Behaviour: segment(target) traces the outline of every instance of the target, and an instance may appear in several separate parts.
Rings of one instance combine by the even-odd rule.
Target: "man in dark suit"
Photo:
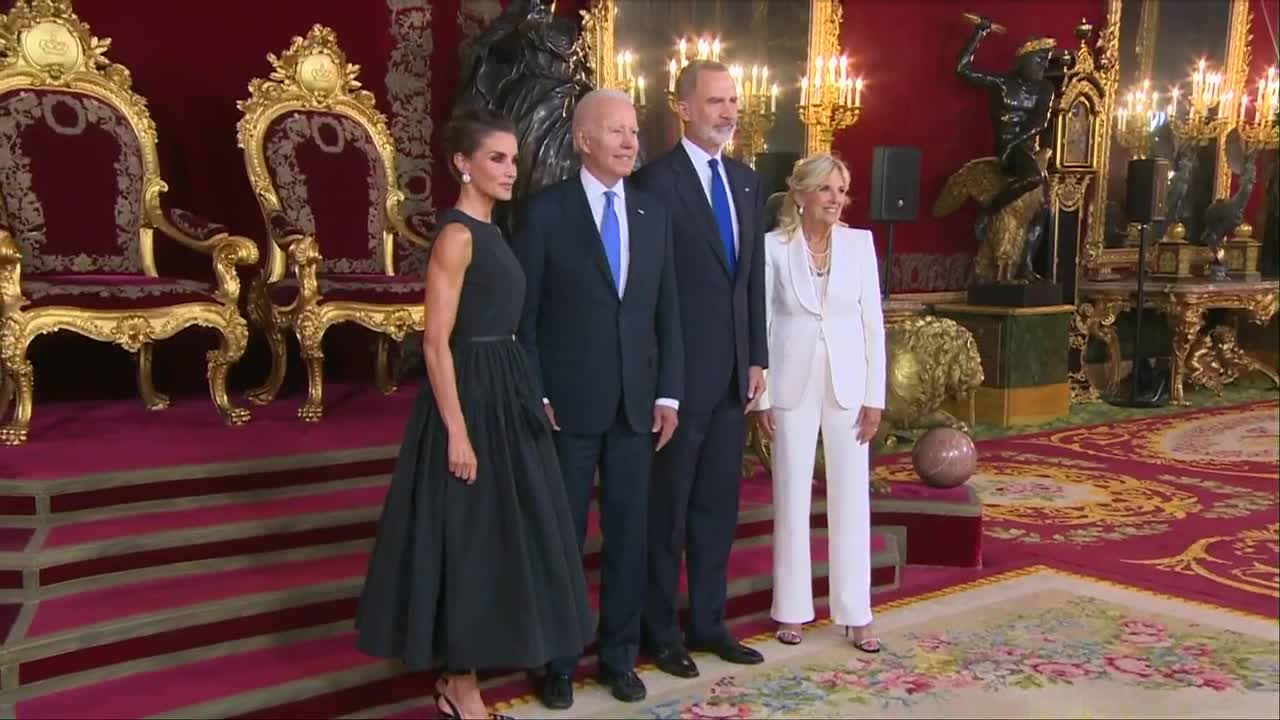
[[[647,690],[634,670],[640,645],[646,577],[647,511],[653,455],[673,437],[684,386],[684,366],[670,220],[666,209],[624,180],[631,174],[639,147],[636,114],[626,93],[600,89],[587,95],[576,108],[573,120],[574,143],[583,163],[582,172],[536,194],[529,202],[527,217],[513,245],[527,277],[527,298],[519,331],[556,437],[556,445],[580,547],[584,543],[596,469],[600,470],[599,513],[604,536],[598,634],[600,679],[620,701],[643,700]],[[571,707],[576,656],[551,661],[541,687],[542,701],[552,709]]]
[[[760,178],[747,166],[722,155],[721,149],[732,138],[738,114],[736,85],[727,68],[717,62],[690,62],[677,79],[678,111],[685,124],[685,135],[674,149],[640,169],[635,183],[661,200],[671,210],[685,356],[685,394],[682,400],[680,426],[671,442],[656,458],[650,506],[649,585],[645,611],[645,646],[661,670],[683,678],[699,674],[688,650],[707,650],[730,662],[749,665],[764,661],[760,653],[739,643],[724,626],[728,562],[736,531],[745,435],[745,410],[764,389],[767,358],[764,261],[765,199]],[[676,620],[681,552],[688,568],[689,620],[683,638]]]

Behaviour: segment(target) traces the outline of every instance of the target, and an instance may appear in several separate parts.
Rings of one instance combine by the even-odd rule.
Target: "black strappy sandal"
[[[462,720],[463,714],[453,701],[442,691],[437,686],[435,695],[436,699],[436,708],[438,712],[444,720]],[[508,716],[495,713],[490,713],[489,720],[515,720]],[[440,700],[443,700],[447,707],[440,707]]]

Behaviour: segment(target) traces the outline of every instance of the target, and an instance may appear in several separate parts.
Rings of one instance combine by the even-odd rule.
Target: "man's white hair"
[[[623,101],[629,105],[633,104],[629,95],[624,91],[613,88],[600,88],[588,92],[577,104],[574,111],[572,129],[575,137],[584,124],[590,122],[595,112],[595,107],[609,100]]]

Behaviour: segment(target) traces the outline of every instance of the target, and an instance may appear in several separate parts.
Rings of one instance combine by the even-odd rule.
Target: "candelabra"
[[[827,57],[819,55],[814,59],[811,72],[801,80],[798,110],[801,121],[814,132],[817,138],[817,147],[810,147],[809,151],[830,149],[836,131],[852,126],[860,117],[863,79],[849,77],[847,56],[833,54]]]
[[[1276,112],[1280,105],[1280,82],[1277,77],[1277,68],[1272,66],[1258,82],[1258,88],[1254,106],[1254,116],[1252,122],[1246,122],[1246,112],[1249,99],[1247,94],[1242,97],[1240,115],[1239,132],[1247,153],[1266,149],[1276,149],[1280,143],[1280,137],[1276,123]]]
[[[1215,141],[1237,124],[1238,118],[1235,113],[1236,106],[1232,91],[1222,92],[1223,78],[1222,73],[1206,71],[1206,62],[1202,59],[1191,77],[1191,95],[1187,98],[1185,115],[1180,115],[1178,111],[1180,90],[1176,86],[1172,91],[1168,115],[1171,128],[1179,145],[1205,145]]]
[[[775,123],[778,89],[776,84],[769,85],[769,67],[752,66],[749,75],[742,65],[733,65],[729,69],[737,87],[739,102],[738,125],[731,150],[734,156],[754,167],[756,155],[766,149],[766,136]]]
[[[638,119],[643,119],[647,106],[646,80],[644,75],[635,75],[634,68],[637,58],[629,48],[618,53],[616,60],[617,87],[628,94],[636,111]]]
[[[720,38],[709,38],[704,36],[691,43],[686,37],[680,39],[676,47],[676,55],[668,61],[668,75],[667,96],[668,104],[673,112],[677,112],[678,99],[676,89],[677,80],[681,70],[694,60],[711,60],[719,63],[722,46]]]
[[[1144,80],[1140,87],[1127,93],[1124,104],[1117,109],[1116,139],[1130,154],[1133,159],[1147,158],[1151,149],[1153,130],[1167,118],[1166,112],[1159,109],[1159,93],[1150,92],[1150,80]]]

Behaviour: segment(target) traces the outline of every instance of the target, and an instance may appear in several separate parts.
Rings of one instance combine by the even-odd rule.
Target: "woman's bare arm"
[[[450,343],[450,339],[454,326],[465,272],[472,259],[472,239],[470,231],[464,226],[455,223],[447,225],[435,239],[426,271],[425,306],[426,310],[423,341],[425,367],[437,406],[450,436],[465,437],[467,430],[460,403],[456,375]]]

